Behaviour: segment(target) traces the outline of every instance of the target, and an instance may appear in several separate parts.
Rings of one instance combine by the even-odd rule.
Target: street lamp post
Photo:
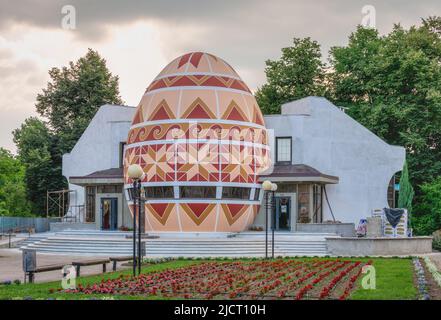
[[[141,239],[142,241],[142,221],[143,199],[143,194],[142,196],[141,191],[139,188],[138,192],[139,190],[138,196],[139,194],[138,201],[138,263],[137,261],[138,269],[138,276],[141,272],[142,256],[142,244]],[[140,181],[139,184],[141,184]]]
[[[144,174],[143,170],[141,166],[137,164],[131,164],[128,169],[128,177],[133,180],[133,187],[132,198],[134,206],[133,213],[133,276],[136,276],[136,267],[138,263],[138,271],[140,274],[141,252],[140,253],[141,246],[141,227],[140,214],[141,210],[140,206],[141,198],[141,181]],[[139,232],[139,236],[138,253],[139,259],[137,259],[136,254],[136,234],[137,220],[138,218]]]
[[[142,240],[142,236],[145,232],[145,202],[146,198],[145,193],[145,189],[141,188],[140,193],[139,203],[138,224],[138,256],[138,274],[142,273],[141,272],[142,259],[144,254],[145,244],[143,249],[143,245]]]
[[[269,193],[272,189],[272,185],[271,181],[267,180],[262,183],[262,187],[266,194],[265,195],[266,204],[265,222],[265,259],[269,258],[268,257],[268,216],[270,203],[269,202]]]
[[[274,259],[274,242],[276,218],[276,211],[275,196],[275,192],[277,189],[277,184],[273,183],[272,184],[271,188],[272,196],[272,213],[273,211],[272,218],[273,216],[272,223],[272,259]]]

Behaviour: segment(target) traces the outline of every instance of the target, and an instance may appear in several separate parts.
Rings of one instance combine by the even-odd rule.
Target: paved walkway
[[[14,243],[23,241],[24,239],[28,238],[29,234],[24,234],[20,233],[22,234],[14,234],[11,238],[11,245],[14,246]],[[2,235],[4,236],[0,236],[0,248],[8,248],[9,246],[9,236],[7,235]]]
[[[437,267],[438,271],[440,271],[441,273],[441,252],[435,252],[427,256],[429,256],[429,257],[432,261]]]
[[[16,249],[0,249],[0,282],[18,279],[23,282],[24,278],[24,274],[22,270],[22,254],[20,250]],[[54,254],[49,254],[37,253],[37,265],[43,265],[63,263],[67,265],[71,263],[73,260],[78,261],[93,259],[93,257],[78,256]],[[35,282],[44,282],[61,280],[61,270],[59,271],[54,271],[35,274]],[[81,267],[81,274],[82,276],[102,273],[102,265],[96,266]],[[111,271],[112,266],[109,262],[107,270]],[[119,270],[128,267],[121,267],[118,263],[117,270]]]

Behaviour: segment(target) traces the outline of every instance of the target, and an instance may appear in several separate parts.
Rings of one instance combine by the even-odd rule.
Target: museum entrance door
[[[275,224],[276,230],[291,230],[291,197],[289,196],[276,196],[275,199]]]
[[[116,198],[102,198],[101,201],[101,229],[104,230],[117,230],[117,226],[118,206],[118,199]]]

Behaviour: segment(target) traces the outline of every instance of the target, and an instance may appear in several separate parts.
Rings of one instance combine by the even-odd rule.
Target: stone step
[[[194,256],[192,257],[201,256],[233,256],[264,255],[264,250],[246,250],[206,252],[197,250],[181,252],[182,251],[167,251],[161,250],[155,251],[147,250],[147,256],[153,255],[168,256]],[[133,252],[130,250],[98,250],[91,248],[89,250],[71,249],[60,250],[60,248],[55,248],[45,247],[43,248],[34,248],[41,252],[66,253],[76,255],[74,254],[118,255],[129,255]],[[279,250],[275,249],[275,256],[284,255],[327,255],[327,250],[299,250],[291,251]],[[271,249],[267,252],[271,255]]]
[[[150,243],[145,246],[150,249],[170,249],[174,250],[181,249],[191,249],[196,248],[200,250],[232,250],[251,249],[257,249],[264,248],[266,244],[250,244],[246,246],[239,247],[222,245],[213,246],[185,245],[178,245],[172,246],[153,244],[155,243]],[[47,243],[36,242],[21,247],[43,247],[66,248],[79,248],[92,248],[99,249],[103,248],[120,249],[131,248],[134,246],[131,244],[116,246],[93,245],[91,244],[75,245],[68,243],[64,244],[60,243],[53,243],[49,242]],[[290,250],[301,249],[316,249],[327,248],[326,244],[300,245],[299,244],[283,245],[276,243],[274,243],[275,248]],[[268,247],[271,247],[273,245],[269,243]]]
[[[235,248],[219,247],[215,248],[211,247],[175,247],[153,246],[147,246],[147,250],[152,251],[179,251],[183,252],[196,250],[197,251],[205,251],[210,252],[227,251],[231,252],[238,251],[243,251],[264,250],[265,246],[250,246],[239,248]],[[104,250],[132,250],[132,246],[118,247],[104,247],[84,246],[80,247],[74,246],[60,246],[47,244],[43,245],[39,244],[31,244],[26,246],[22,246],[21,248],[51,248],[63,250],[97,250],[95,251]],[[288,251],[311,250],[311,251],[318,250],[326,251],[327,249],[326,245],[318,246],[298,246],[286,247],[275,245],[275,249]],[[271,248],[270,244],[267,248]]]
[[[218,240],[210,239],[163,239],[158,238],[154,239],[144,239],[149,242],[180,243],[239,243],[260,242],[265,241],[265,238],[245,239],[216,239]],[[28,238],[23,240],[28,241],[43,241],[47,240],[54,241],[79,242],[91,242],[114,243],[129,242],[133,239],[98,239],[90,238],[86,239],[70,238],[50,237],[48,238],[34,238],[36,239]],[[288,243],[295,242],[325,242],[325,239],[320,239],[316,238],[312,239],[285,239],[275,238],[275,241]],[[270,237],[267,241],[271,241]]]
[[[58,236],[64,236],[87,237],[91,236],[96,237],[119,237],[123,238],[128,235],[132,236],[134,231],[113,231],[91,230],[66,230],[64,231],[60,231],[55,234]],[[158,236],[162,238],[191,238],[206,237],[211,239],[216,238],[227,238],[235,235],[235,233],[225,232],[220,232],[216,233],[210,232],[155,232],[153,233],[147,233],[150,235],[154,235]]]
[[[242,241],[173,241],[151,240],[145,240],[147,244],[164,245],[177,245],[181,246],[186,245],[205,245],[222,246],[226,245],[229,246],[248,245],[259,244],[263,244],[266,242],[264,240]],[[55,243],[77,245],[87,244],[100,245],[112,246],[113,245],[130,245],[134,242],[132,240],[122,241],[93,241],[95,240],[83,241],[63,240],[57,239],[42,239],[44,240],[32,241],[27,242],[32,243],[36,242],[43,243]],[[327,242],[323,241],[287,241],[275,240],[275,243],[283,245],[291,245],[295,244],[302,245],[308,245],[323,244]],[[273,243],[270,239],[267,243]]]
[[[262,248],[266,245],[263,243],[257,243],[259,244],[251,243],[239,247],[228,244],[219,244],[213,245],[203,246],[196,244],[176,244],[172,246],[165,244],[152,243],[148,243],[147,246],[149,248],[168,249],[166,248],[177,249],[186,249],[197,248],[200,250],[223,250],[221,249],[239,250],[243,248],[249,249],[256,248]],[[89,243],[85,244],[60,243],[46,242],[34,242],[22,247],[38,246],[39,247],[51,246],[49,247],[70,248],[112,248],[116,249],[121,248],[132,248],[132,244],[122,244],[118,246],[112,245],[98,245]],[[294,249],[297,248],[326,248],[326,244],[321,243],[313,244],[299,244],[295,243],[287,245],[285,245],[278,243],[274,243],[275,247],[278,248]],[[270,248],[271,247],[272,243],[269,243]]]
[[[183,251],[181,250],[190,251],[205,251],[209,252],[228,251],[255,251],[264,250],[265,246],[253,247],[231,248],[196,247],[169,247],[147,246],[147,250],[152,251]],[[28,248],[50,248],[64,250],[104,250],[115,251],[122,250],[120,251],[132,250],[132,246],[122,247],[100,247],[86,246],[80,247],[60,246],[56,246],[48,244],[43,245],[39,244],[31,244],[25,247]],[[302,250],[326,250],[326,246],[318,247],[293,247],[287,248],[276,246],[275,247],[276,250],[285,250],[289,251]],[[271,245],[267,247],[271,250]]]
[[[251,232],[231,237],[231,234],[217,235],[212,237],[205,233],[189,233],[184,237],[177,237],[177,233],[169,233],[165,236],[161,235],[159,239],[146,239],[147,255],[153,257],[237,257],[262,257],[265,252],[265,233]],[[40,252],[79,255],[97,255],[101,256],[120,255],[131,255],[133,248],[133,240],[124,237],[131,232],[119,232],[88,231],[82,230],[80,231],[67,231],[34,235],[26,239],[22,244],[21,249],[34,249]],[[276,256],[327,256],[327,247],[325,238],[329,234],[291,233],[276,233],[274,247]],[[268,240],[268,250],[270,255],[272,244],[270,234]]]

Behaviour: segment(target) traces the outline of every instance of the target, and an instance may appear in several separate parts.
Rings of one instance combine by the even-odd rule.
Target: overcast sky
[[[266,59],[274,59],[280,57],[280,49],[290,45],[293,37],[310,37],[322,44],[322,50],[325,55],[331,46],[346,44],[348,36],[363,19],[362,8],[366,5],[373,5],[376,10],[376,27],[382,33],[389,32],[395,22],[407,27],[420,23],[421,18],[441,14],[441,0],[418,1],[392,0],[388,1],[328,0],[225,0],[219,1],[201,0],[161,0],[157,1],[125,0],[22,0],[18,1],[0,0],[0,146],[15,152],[11,131],[19,126],[26,117],[36,115],[34,105],[36,96],[46,85],[49,78],[47,72],[50,68],[63,66],[85,54],[89,47],[97,50],[107,61],[109,70],[120,77],[120,89],[123,100],[129,105],[137,105],[144,90],[160,70],[172,59],[188,51],[206,51],[221,57],[231,64],[253,91],[265,82],[264,68]],[[76,10],[76,28],[72,30],[62,28],[62,7],[71,4]]]

